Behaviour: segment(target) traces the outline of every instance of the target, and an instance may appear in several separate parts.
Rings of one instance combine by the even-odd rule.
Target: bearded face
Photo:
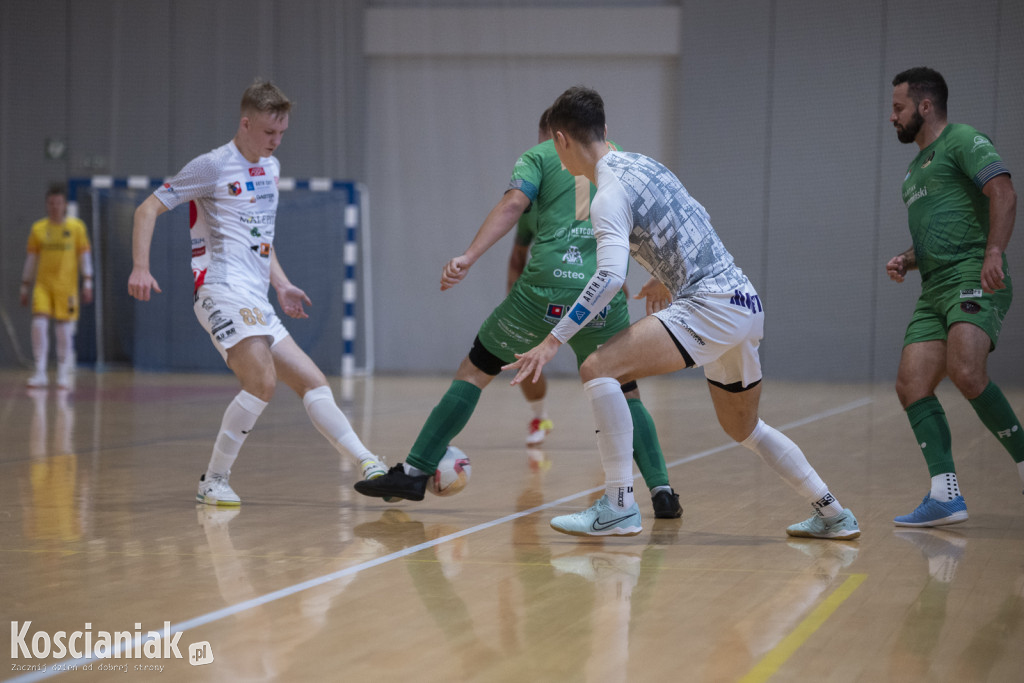
[[[899,119],[895,120],[893,124],[896,129],[898,140],[905,144],[914,142],[925,121],[919,111],[918,107],[915,105],[913,113],[906,124],[902,124]]]

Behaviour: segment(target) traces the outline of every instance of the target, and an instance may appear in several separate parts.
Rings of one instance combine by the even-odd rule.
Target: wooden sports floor
[[[498,380],[484,392],[474,418],[456,442],[472,459],[472,484],[458,496],[391,505],[353,492],[356,471],[313,430],[298,399],[282,386],[243,449],[230,481],[244,502],[236,511],[195,505],[194,495],[225,406],[238,389],[232,376],[81,371],[75,393],[23,389],[24,373],[0,372],[0,650],[12,656],[0,679],[82,681],[555,681],[1024,681],[1024,496],[1015,465],[948,382],[941,388],[971,519],[939,531],[895,529],[890,520],[913,509],[927,492],[928,474],[891,386],[765,383],[762,416],[797,440],[838,498],[858,516],[864,535],[853,542],[790,539],[784,527],[808,517],[811,509],[753,454],[730,442],[718,428],[699,372],[640,382],[685,509],[682,520],[655,520],[641,479],[636,481],[645,529],[636,537],[592,539],[560,535],[547,525],[552,516],[588,506],[603,481],[590,415],[577,380],[552,380],[548,398],[555,429],[540,451],[525,448],[526,407],[518,391]],[[450,379],[441,376],[332,380],[347,416],[368,445],[393,463],[400,461]],[[108,659],[54,658],[58,632],[85,631],[97,643],[101,632],[130,632]],[[160,643],[131,642],[130,637],[167,628],[171,637]],[[24,656],[23,644],[52,649],[43,659]],[[1006,392],[1019,415],[1024,413],[1024,390]],[[192,665],[194,655],[213,655],[212,663]]]

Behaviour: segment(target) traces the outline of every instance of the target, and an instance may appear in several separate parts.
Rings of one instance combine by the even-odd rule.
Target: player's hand
[[[19,297],[19,301],[21,306],[28,306],[29,300],[29,289],[27,285],[22,285],[20,290]]]
[[[655,278],[651,278],[640,290],[634,298],[635,300],[646,299],[646,314],[650,315],[655,312],[665,309],[671,304],[672,300],[671,293],[665,285]]]
[[[290,284],[277,291],[278,302],[285,314],[292,318],[300,319],[304,319],[309,317],[304,309],[303,304],[311,306],[312,302],[302,289]]]
[[[891,280],[901,284],[904,281],[907,270],[907,264],[906,257],[901,254],[889,260],[886,266],[887,273]]]
[[[92,281],[88,279],[84,280],[81,292],[82,292],[82,302],[85,304],[91,304],[93,300],[93,288]]]
[[[152,292],[163,293],[157,282],[148,269],[144,269],[135,267],[129,277],[128,289],[130,296],[141,301],[148,301]]]
[[[444,267],[442,271],[441,282],[441,292],[449,289],[464,279],[472,263],[464,254],[451,259]]]
[[[1005,288],[1004,277],[1002,266],[1002,255],[994,253],[986,253],[981,272],[981,282],[984,293],[990,293]]]
[[[549,333],[541,343],[523,354],[515,354],[517,360],[501,368],[502,370],[509,369],[517,369],[517,373],[510,383],[512,385],[518,384],[529,378],[535,384],[541,375],[543,367],[554,357],[562,343]]]

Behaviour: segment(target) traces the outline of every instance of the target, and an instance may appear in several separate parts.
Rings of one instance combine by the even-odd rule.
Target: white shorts
[[[749,283],[732,293],[706,293],[674,301],[669,307],[654,314],[665,326],[681,348],[690,356],[696,366],[702,366],[708,381],[730,391],[742,391],[761,380],[762,375],[758,351],[759,342],[763,336],[764,314],[758,295]]]
[[[289,335],[266,297],[246,290],[238,290],[225,285],[202,285],[195,295],[194,311],[199,322],[208,333],[215,347],[226,362],[227,350],[243,339],[255,336],[266,336],[271,338],[271,347]]]

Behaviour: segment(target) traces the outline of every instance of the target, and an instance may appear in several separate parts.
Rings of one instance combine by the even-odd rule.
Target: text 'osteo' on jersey
[[[156,197],[171,210],[187,200],[190,204],[190,229],[192,264],[195,290],[204,284],[230,284],[234,287],[243,287],[259,293],[266,293],[269,287],[270,259],[275,230],[280,164],[275,157],[262,157],[255,164],[245,159],[231,141],[230,142],[192,160],[177,174],[156,191]]]

